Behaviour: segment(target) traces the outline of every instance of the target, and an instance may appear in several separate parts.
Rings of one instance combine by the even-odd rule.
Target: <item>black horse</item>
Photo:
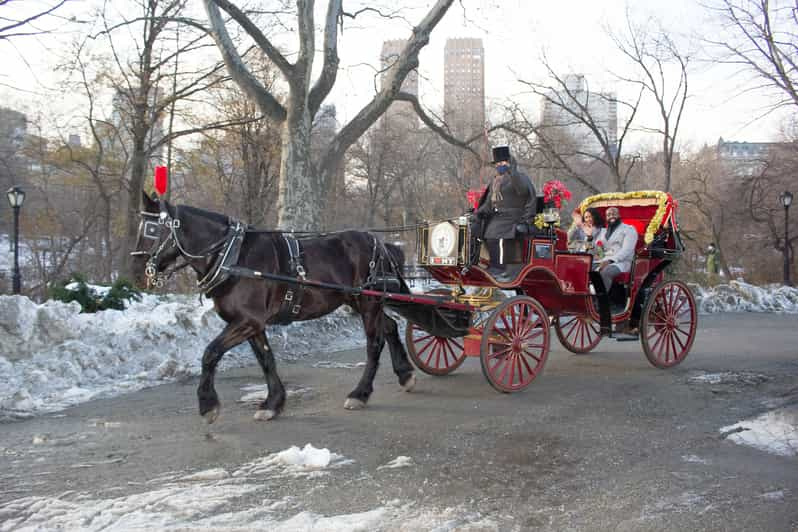
[[[262,369],[269,389],[268,398],[260,404],[254,418],[267,421],[279,414],[284,408],[286,393],[276,370],[275,360],[264,330],[266,325],[284,321],[286,292],[297,287],[289,284],[227,274],[218,266],[237,252],[236,266],[261,272],[286,275],[291,261],[290,245],[282,233],[250,230],[227,216],[188,206],[175,206],[143,194],[144,209],[133,264],[139,286],[162,277],[187,264],[196,272],[199,285],[214,302],[215,310],[228,325],[205,349],[202,360],[202,372],[197,392],[200,414],[211,424],[218,416],[220,404],[214,385],[215,370],[224,353],[247,340]],[[367,360],[363,375],[344,403],[346,409],[364,408],[371,394],[381,352],[387,340],[394,369],[400,384],[408,392],[415,386],[414,372],[398,334],[397,323],[385,314],[379,298],[320,288],[309,288],[304,291],[301,307],[292,308],[292,321],[310,320],[326,315],[346,303],[361,315],[367,340]],[[312,280],[353,287],[364,286],[373,275],[375,258],[400,268],[404,256],[398,247],[379,243],[373,235],[365,232],[347,231],[326,236],[301,239],[303,274]]]

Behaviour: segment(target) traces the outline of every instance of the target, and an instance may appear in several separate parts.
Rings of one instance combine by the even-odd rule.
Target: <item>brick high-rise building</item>
[[[409,127],[418,127],[418,118],[410,102],[393,102],[383,116],[384,124],[401,123]],[[385,79],[389,69],[398,58],[407,42],[401,39],[384,41],[380,57],[382,73],[382,83],[385,83]],[[418,97],[418,73],[415,69],[408,73],[403,83],[401,90]]]
[[[456,136],[465,139],[483,131],[485,122],[484,65],[484,51],[482,40],[478,38],[455,38],[446,40],[444,55],[444,120]]]

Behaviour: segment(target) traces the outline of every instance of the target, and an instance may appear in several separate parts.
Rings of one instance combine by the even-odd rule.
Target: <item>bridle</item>
[[[229,253],[233,240],[244,232],[245,226],[238,221],[234,222],[228,218],[228,229],[223,237],[212,244],[198,254],[189,253],[179,240],[177,231],[182,225],[177,213],[174,219],[162,205],[160,212],[156,213],[140,211],[141,219],[136,245],[136,251],[131,252],[131,256],[146,256],[147,260],[144,272],[148,284],[159,288],[163,287],[166,281],[176,272],[190,264],[186,259],[205,260],[211,259],[213,255],[223,254],[223,259]],[[161,254],[175,247],[185,262],[174,266],[159,273],[158,266]],[[198,284],[200,288],[210,289],[213,282],[219,278],[219,271],[220,261],[217,260],[215,265]],[[138,249],[142,239],[146,239],[154,241],[150,249],[146,251]],[[165,239],[161,240],[161,226],[169,228],[169,234]],[[176,211],[181,207],[175,206]]]
[[[177,271],[187,266],[188,261],[170,270],[162,272],[158,272],[158,263],[161,255],[164,251],[176,247],[181,250],[175,230],[180,227],[180,220],[171,218],[166,210],[162,210],[159,214],[145,211],[140,212],[141,217],[136,244],[136,251],[131,252],[130,256],[146,256],[147,260],[144,272],[148,284],[157,288],[163,287],[166,281]],[[139,250],[142,239],[150,240],[154,242],[149,250]],[[161,226],[167,226],[170,230],[169,235],[161,241]]]

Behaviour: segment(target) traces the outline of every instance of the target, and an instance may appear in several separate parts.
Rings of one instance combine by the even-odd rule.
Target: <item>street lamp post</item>
[[[788,191],[785,191],[779,195],[779,199],[784,208],[785,212],[784,241],[784,271],[783,275],[784,279],[784,284],[788,286],[792,286],[790,275],[790,253],[789,240],[788,223],[789,208],[792,202],[793,197],[792,193]]]
[[[21,290],[21,278],[19,266],[19,212],[24,202],[25,192],[19,187],[14,186],[7,191],[7,198],[13,210],[14,218],[14,266],[12,280],[12,290],[13,294],[19,294]]]

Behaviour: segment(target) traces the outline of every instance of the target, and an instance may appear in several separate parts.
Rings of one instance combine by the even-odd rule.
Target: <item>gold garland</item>
[[[644,242],[649,245],[653,240],[656,232],[661,225],[666,211],[668,194],[664,192],[653,190],[645,190],[622,193],[616,192],[608,193],[604,193],[587,197],[580,204],[579,209],[582,214],[592,204],[599,201],[608,201],[628,199],[656,198],[658,202],[658,208],[648,224],[644,237]]]

